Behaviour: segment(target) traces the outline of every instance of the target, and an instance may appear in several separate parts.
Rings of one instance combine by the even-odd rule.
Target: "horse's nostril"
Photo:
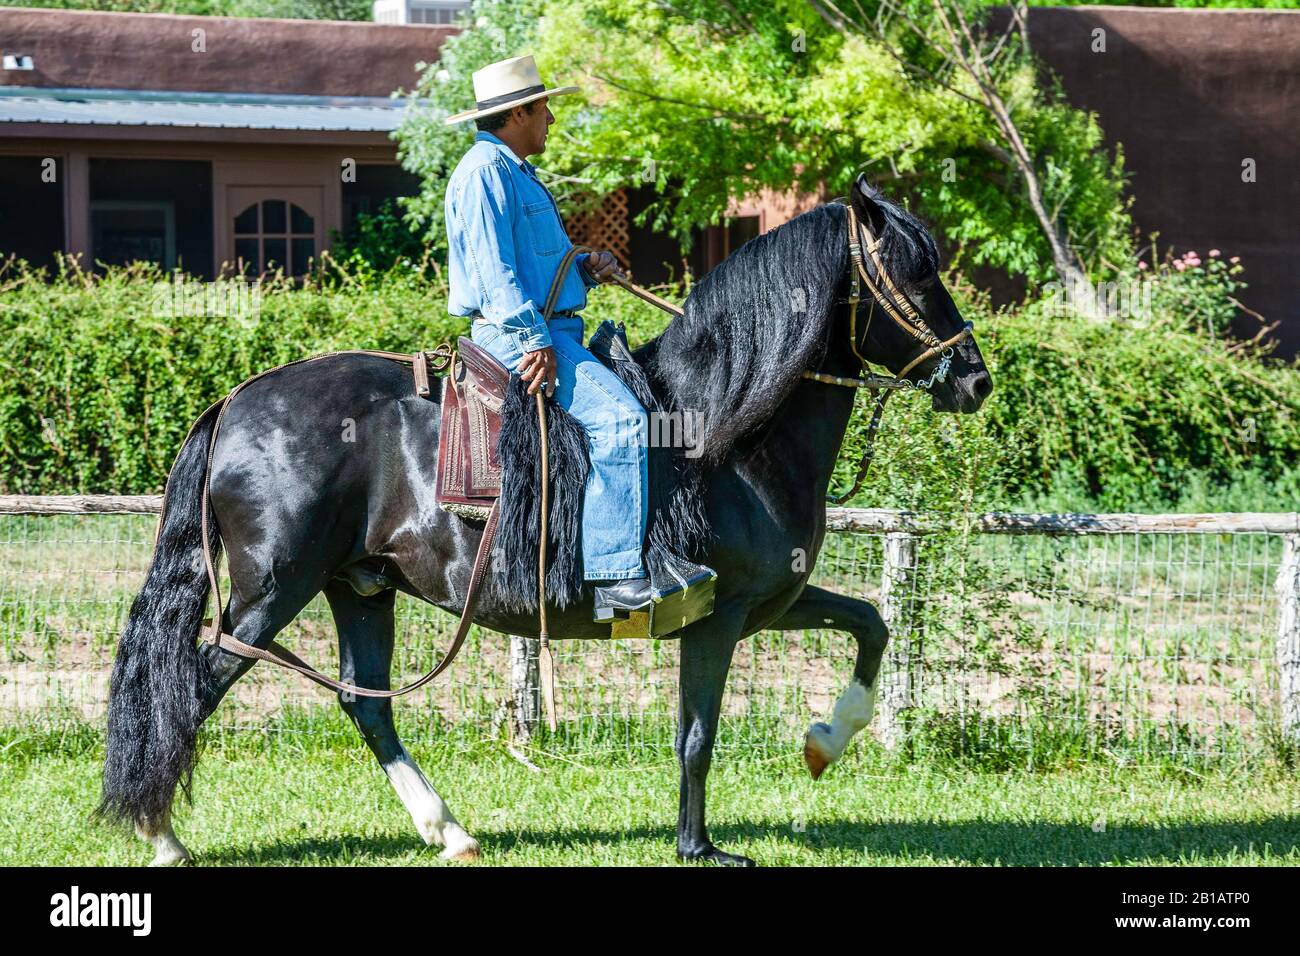
[[[981,399],[985,398],[992,392],[992,386],[991,377],[987,372],[978,374],[973,383],[972,388],[975,395]]]

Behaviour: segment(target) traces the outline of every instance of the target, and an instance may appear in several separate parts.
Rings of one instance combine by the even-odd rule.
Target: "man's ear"
[[[878,191],[870,185],[864,173],[860,173],[851,190],[851,201],[858,218],[869,226],[873,235],[878,239],[882,236],[887,222],[882,209],[876,201]]]

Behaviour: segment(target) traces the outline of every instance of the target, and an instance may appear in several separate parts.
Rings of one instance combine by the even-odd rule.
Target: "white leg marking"
[[[868,725],[874,712],[876,690],[874,685],[868,688],[855,678],[835,704],[830,724],[816,723],[808,730],[807,744],[816,748],[828,763],[837,760],[843,753],[851,737]]]
[[[137,836],[149,842],[154,847],[155,857],[149,866],[174,866],[190,862],[191,858],[187,850],[175,835],[168,815],[159,825],[145,825],[137,822],[135,829]]]
[[[441,856],[448,859],[477,857],[479,851],[478,842],[468,835],[455,819],[447,805],[428,781],[409,754],[403,749],[400,757],[383,767],[397,794],[408,810],[416,827],[426,844],[445,847]]]

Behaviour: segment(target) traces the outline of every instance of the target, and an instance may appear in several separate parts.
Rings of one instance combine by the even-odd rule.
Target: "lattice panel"
[[[630,266],[630,238],[627,194],[625,189],[619,189],[605,196],[602,204],[586,215],[573,217],[569,224],[570,239],[576,244],[583,244],[599,250],[607,249],[614,253],[625,270]]]

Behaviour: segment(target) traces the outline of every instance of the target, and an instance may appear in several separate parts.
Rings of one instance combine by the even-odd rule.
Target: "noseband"
[[[879,254],[880,241],[871,231],[869,224],[859,221],[851,203],[845,203],[850,259],[849,275],[850,347],[865,369],[872,363],[858,349],[857,322],[862,283],[871,294],[871,305],[862,339],[865,344],[877,302],[898,327],[924,347],[895,377],[871,374],[862,379],[804,371],[803,377],[825,383],[870,390],[875,404],[869,425],[866,443],[853,486],[846,493],[826,498],[830,503],[841,504],[856,493],[865,477],[874,453],[874,444],[888,394],[895,389],[927,390],[946,379],[951,365],[954,347],[972,335],[972,325],[968,320],[955,335],[943,340],[939,339],[910,300],[892,281]],[[914,382],[906,378],[909,372],[928,359],[937,356],[939,361],[929,376]],[[869,273],[863,254],[864,248],[875,272],[875,278]]]

